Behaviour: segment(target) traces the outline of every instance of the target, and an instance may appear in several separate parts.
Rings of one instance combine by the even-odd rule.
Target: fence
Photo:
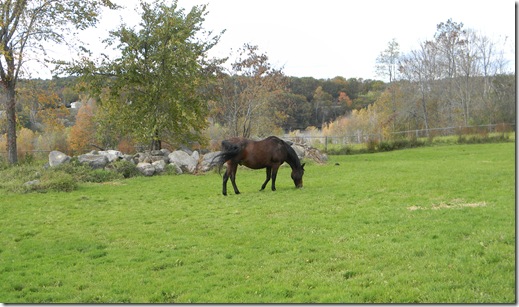
[[[464,136],[478,134],[500,133],[511,132],[515,132],[515,124],[505,124],[495,124],[471,126],[450,127],[440,128],[421,129],[392,132],[388,139],[410,139],[431,138],[449,136]],[[323,146],[326,153],[329,144],[347,146],[345,145],[365,144],[371,141],[381,142],[385,140],[382,134],[373,134],[365,133],[361,130],[358,130],[353,133],[340,136],[320,136],[302,133],[298,135],[285,134],[282,138],[290,140],[296,143],[309,144],[314,146],[319,145]]]
[[[480,134],[498,133],[515,132],[516,124],[503,124],[497,124],[439,128],[423,129],[392,132],[389,139],[408,139],[431,138],[456,135],[461,136]],[[355,133],[339,136],[331,136],[313,135],[309,133],[302,133],[297,135],[287,134],[282,136],[283,139],[292,141],[296,143],[306,144],[323,149],[326,153],[328,150],[328,145],[335,145],[342,146],[360,144],[365,144],[371,141],[379,142],[384,141],[382,134],[372,134],[364,133],[361,129],[354,132]],[[48,157],[50,150],[39,150],[25,151],[18,149],[18,155],[19,159],[29,158],[44,159]],[[0,151],[0,159],[8,157],[6,151]]]

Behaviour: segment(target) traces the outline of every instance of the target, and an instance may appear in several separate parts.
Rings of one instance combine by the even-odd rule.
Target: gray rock
[[[98,153],[99,155],[103,155],[107,157],[110,164],[112,162],[123,158],[123,154],[119,151],[113,150],[108,150],[106,151],[99,151]]]
[[[94,169],[102,169],[109,163],[109,159],[104,155],[96,154],[83,154],[85,155],[80,155],[78,158],[79,162],[83,164],[87,164]]]
[[[199,166],[199,170],[202,172],[206,172],[217,166],[217,163],[218,161],[214,159],[220,152],[221,151],[216,151],[218,152],[210,152],[206,154],[203,156]]]
[[[64,163],[68,163],[70,161],[71,157],[59,151],[51,151],[49,154],[49,165],[52,167],[60,165]]]
[[[197,168],[198,161],[194,159],[194,158],[184,151],[178,150],[177,150],[168,155],[169,161],[172,164],[176,164],[183,172],[187,172],[193,174],[196,170],[196,166]]]
[[[174,168],[175,173],[179,175],[182,174],[183,174],[183,172],[181,168],[177,165],[174,163],[170,163],[169,165]]]
[[[167,156],[172,152],[167,149],[164,148],[160,150],[163,154],[165,156]]]
[[[31,181],[25,182],[24,185],[27,186],[38,185],[40,182],[40,180],[33,180]]]
[[[143,175],[148,176],[153,176],[156,170],[155,166],[151,165],[153,164],[142,162],[141,162],[137,164],[137,168]]]
[[[191,157],[197,161],[199,160],[200,156],[200,155],[198,151],[194,151],[191,155]]]
[[[155,169],[156,174],[157,173],[160,173],[164,171],[166,166],[166,162],[162,159],[157,161],[156,161],[152,163],[152,165]]]
[[[293,144],[293,145],[290,146],[293,148],[300,160],[304,158],[305,156],[305,148],[302,146]]]

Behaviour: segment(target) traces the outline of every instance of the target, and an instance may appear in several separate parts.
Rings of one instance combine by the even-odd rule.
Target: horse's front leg
[[[267,167],[266,170],[266,179],[265,181],[262,185],[260,191],[263,191],[265,188],[268,182],[270,181],[271,177],[271,172],[272,168],[271,167]]]
[[[272,176],[271,174],[272,180],[272,191],[276,191],[275,183],[277,175],[278,170],[280,166],[281,165],[273,165],[272,168]]]

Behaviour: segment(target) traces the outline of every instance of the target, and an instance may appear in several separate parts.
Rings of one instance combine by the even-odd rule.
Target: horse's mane
[[[282,142],[283,142],[287,152],[287,163],[296,169],[300,169],[301,168],[301,164],[298,156],[294,149],[287,142],[282,140]]]

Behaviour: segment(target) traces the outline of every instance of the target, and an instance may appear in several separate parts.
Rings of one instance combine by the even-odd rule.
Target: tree
[[[396,78],[398,71],[398,62],[400,54],[399,49],[399,43],[394,39],[388,43],[388,47],[383,51],[379,55],[376,60],[377,64],[376,69],[378,75],[384,77],[388,77],[389,82],[390,84],[397,79]]]
[[[16,89],[18,80],[24,73],[23,66],[31,58],[36,58],[42,62],[50,60],[46,55],[42,41],[61,44],[66,42],[66,35],[75,30],[83,30],[96,24],[102,8],[106,7],[113,9],[118,8],[108,0],[73,0],[69,1],[55,0],[38,1],[34,0],[8,0],[0,2],[0,80],[5,98],[5,107],[7,118],[7,142],[8,162],[12,164],[17,163],[16,126]]]
[[[391,103],[393,114],[393,118],[396,117],[397,107],[396,108],[395,89],[395,81],[397,76],[398,70],[398,65],[400,54],[399,49],[399,45],[394,38],[393,40],[388,43],[388,47],[382,52],[380,54],[376,61],[377,61],[377,74],[384,77],[388,77],[389,81],[389,90],[391,94]],[[393,120],[393,131],[395,128],[395,123]]]
[[[74,65],[69,70],[81,76],[90,87],[92,94],[99,98],[98,111],[104,112],[107,125],[117,130],[108,132],[129,135],[141,142],[151,142],[150,149],[160,149],[162,140],[171,143],[184,143],[201,139],[201,130],[206,127],[207,101],[203,88],[214,75],[214,71],[221,61],[208,59],[207,52],[219,42],[220,35],[212,36],[211,32],[205,32],[202,27],[206,11],[206,6],[194,6],[188,14],[178,7],[176,2],[169,6],[162,1],[155,1],[151,4],[140,1],[141,19],[138,28],[121,25],[117,30],[110,32],[110,37],[106,40],[108,47],[113,46],[120,49],[121,55],[114,59],[105,58],[98,64],[89,59]]]
[[[78,113],[76,117],[76,121],[75,125],[71,128],[68,140],[69,145],[71,150],[76,153],[81,153],[87,150],[94,143],[96,125],[93,119],[94,116],[93,103],[86,102],[79,108]]]
[[[276,106],[272,106],[272,96],[280,91],[284,91],[288,82],[281,69],[277,69],[272,67],[266,54],[259,54],[259,50],[258,46],[248,44],[244,44],[244,46],[238,50],[238,54],[234,63],[232,63],[232,70],[227,74],[223,74],[220,79],[220,98],[217,104],[220,111],[219,117],[222,117],[224,122],[229,128],[229,132],[231,136],[240,136],[248,138],[252,135],[260,135],[268,133],[271,128],[269,119],[275,117]]]

